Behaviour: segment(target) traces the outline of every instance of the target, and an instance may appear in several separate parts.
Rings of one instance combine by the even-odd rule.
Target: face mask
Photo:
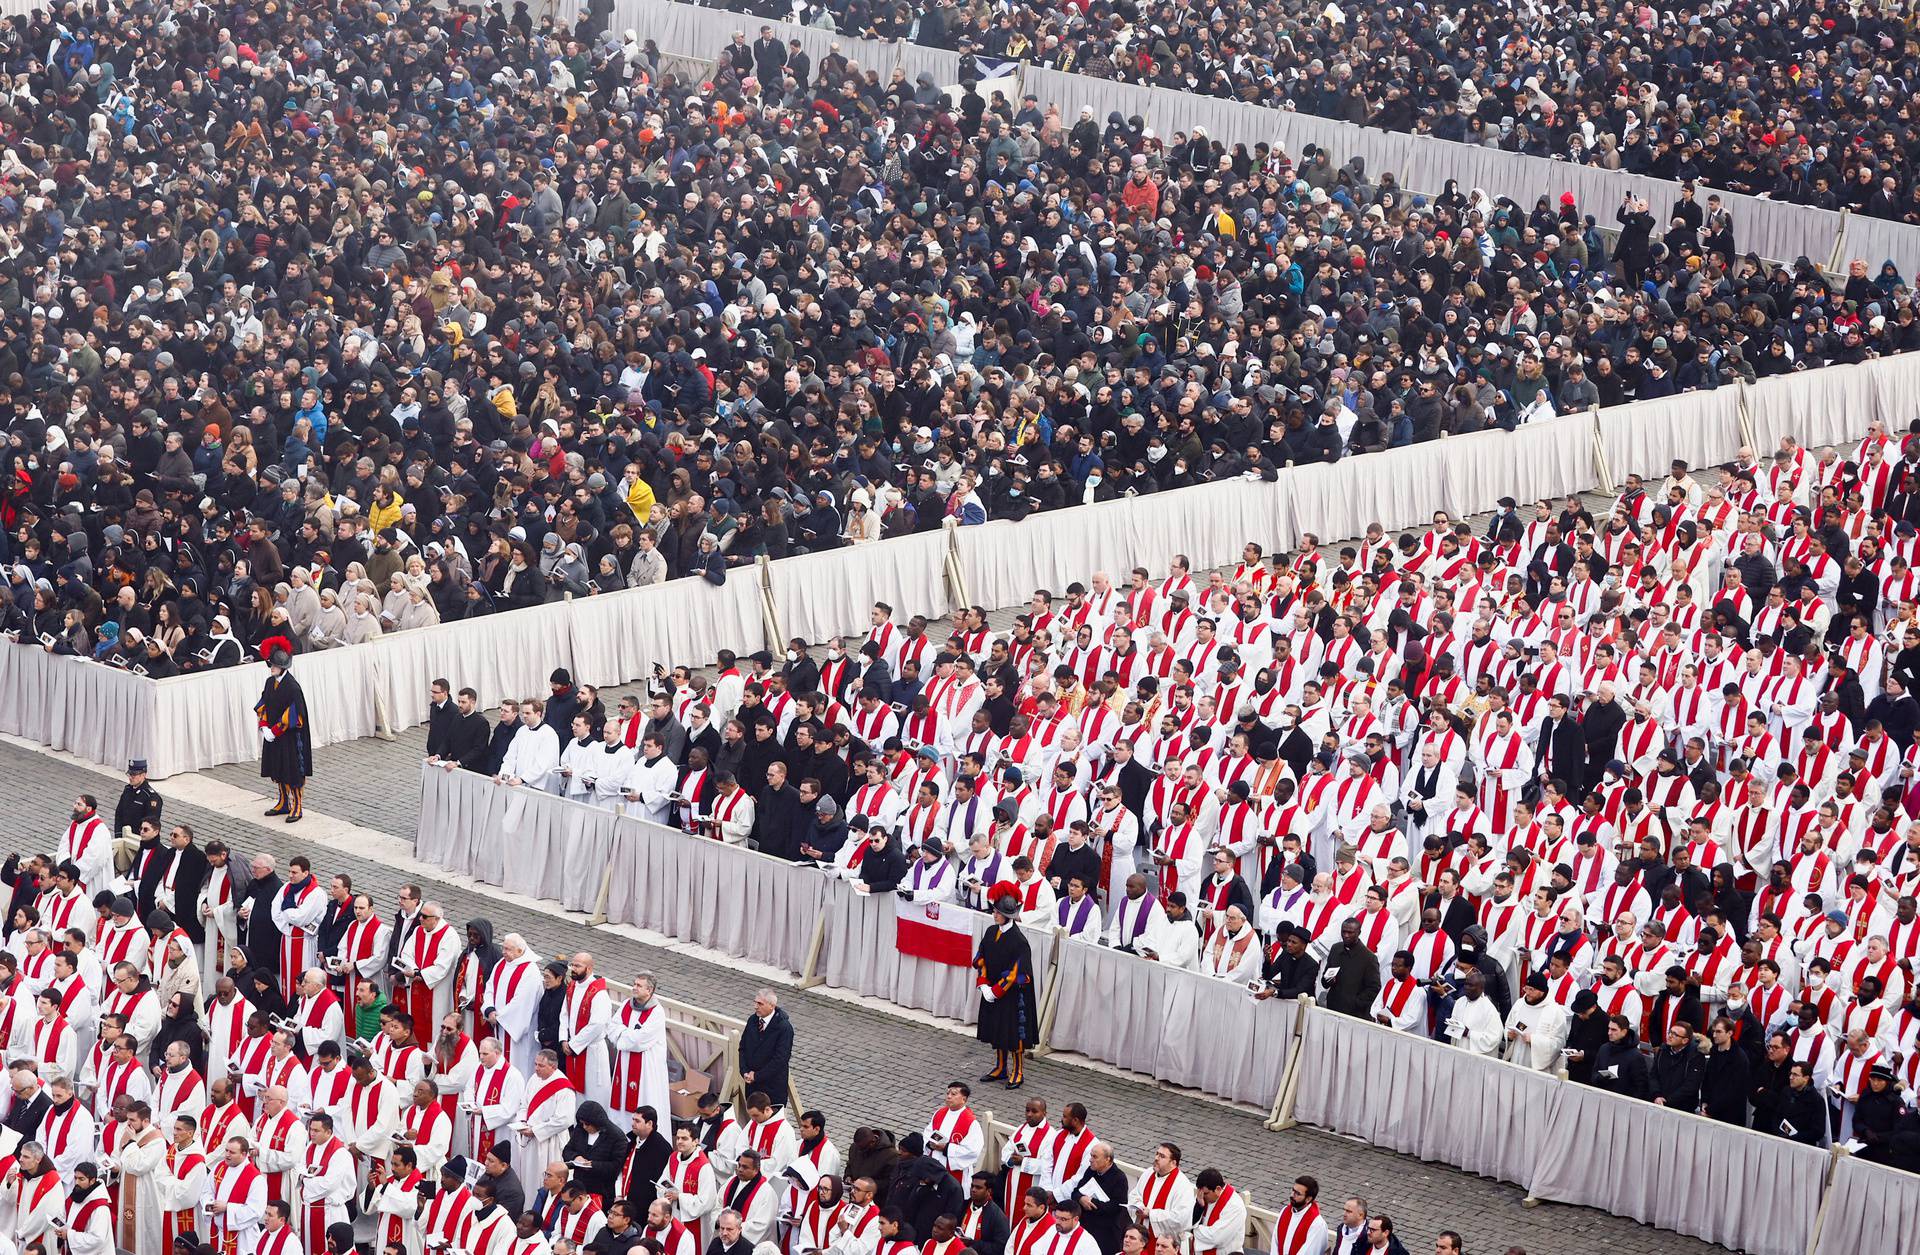
[[[789,661],[797,661],[799,657],[798,651],[789,650],[786,654],[786,659]]]
[[[1150,447],[1147,451],[1147,457],[1150,462],[1157,464],[1165,458],[1167,451],[1163,445],[1158,447]]]

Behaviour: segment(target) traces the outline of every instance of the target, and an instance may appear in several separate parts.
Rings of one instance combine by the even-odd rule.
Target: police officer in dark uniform
[[[142,821],[151,819],[157,832],[162,822],[163,800],[147,779],[147,762],[141,758],[129,762],[127,772],[128,780],[115,807],[113,826],[116,855],[116,869],[123,872],[130,871],[132,864],[125,861],[136,857]]]

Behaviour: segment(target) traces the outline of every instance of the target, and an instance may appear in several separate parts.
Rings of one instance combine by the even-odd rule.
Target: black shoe
[[[1024,1083],[1024,1079],[1018,1080],[1009,1080],[1005,1082],[1005,1089],[1010,1091],[1022,1089]]]
[[[292,824],[300,821],[303,817],[300,813],[289,813],[286,814],[285,823]]]
[[[264,812],[264,815],[269,817],[288,814],[290,808],[284,804],[280,804]]]
[[[1006,1077],[1004,1071],[996,1069],[980,1076],[978,1079],[981,1083],[985,1083],[1003,1080]]]

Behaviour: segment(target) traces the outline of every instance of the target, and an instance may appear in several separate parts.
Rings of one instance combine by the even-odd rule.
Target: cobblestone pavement
[[[1355,1193],[1393,1215],[1410,1252],[1426,1251],[1443,1227],[1463,1233],[1469,1251],[1624,1252],[1634,1255],[1692,1255],[1717,1248],[1586,1209],[1521,1207],[1523,1191],[1313,1129],[1268,1132],[1262,1114],[1075,1061],[1046,1059],[1031,1063],[1027,1089],[1019,1096],[982,1086],[978,1105],[1008,1119],[1024,1096],[1043,1097],[1054,1111],[1071,1099],[1088,1104],[1092,1126],[1128,1162],[1145,1163],[1160,1139],[1182,1144],[1190,1170],[1217,1164],[1260,1205],[1276,1204],[1295,1175],[1311,1172],[1333,1202]],[[245,855],[262,851],[279,860],[306,853],[322,875],[345,872],[389,912],[399,885],[418,879],[456,922],[483,915],[523,933],[540,953],[592,949],[606,974],[620,981],[643,969],[658,973],[666,995],[721,1012],[744,1014],[761,981],[735,963],[715,961],[586,925],[583,918],[504,902],[500,893],[409,873],[407,846],[391,838],[372,847],[327,836],[321,802],[312,801],[307,822],[296,829],[260,818],[250,798],[218,810],[169,800],[167,816],[192,823],[202,839],[217,835]],[[828,1111],[838,1140],[863,1122],[904,1131],[922,1126],[947,1078],[975,1076],[985,1065],[982,1050],[964,1033],[828,993],[785,989],[781,996],[796,1025],[795,1077],[806,1102]],[[61,829],[73,794],[89,790],[110,806],[116,785],[102,774],[8,743],[0,744],[0,773],[16,799],[10,820],[18,847],[46,846]],[[418,805],[402,746],[343,746],[321,765],[327,795],[355,799],[354,811],[391,822]],[[409,775],[405,790],[393,776],[402,765]]]

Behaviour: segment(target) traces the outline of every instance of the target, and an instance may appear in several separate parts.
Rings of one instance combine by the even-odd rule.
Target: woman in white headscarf
[[[376,602],[371,593],[362,592],[355,595],[353,612],[348,616],[343,642],[350,645],[376,639],[383,635],[384,631],[375,610]]]
[[[318,649],[332,648],[347,643],[348,616],[340,604],[336,590],[328,588],[320,591],[318,596],[320,608],[306,634],[311,648]]]
[[[380,617],[383,625],[389,629],[398,624],[400,617],[408,602],[407,587],[408,576],[404,572],[396,571],[389,577],[389,588],[381,600]]]
[[[304,568],[295,566],[288,570],[288,591],[284,602],[290,622],[295,632],[303,635],[309,633],[320,613],[321,601],[312,585],[310,573]]]
[[[214,617],[209,634],[212,644],[207,664],[210,669],[238,665],[245,659],[245,649],[241,642],[233,635],[230,621],[224,613]]]
[[[428,583],[425,578],[410,576],[405,579],[405,601],[396,620],[398,630],[406,630],[437,625],[440,621],[440,613],[429,595]]]

